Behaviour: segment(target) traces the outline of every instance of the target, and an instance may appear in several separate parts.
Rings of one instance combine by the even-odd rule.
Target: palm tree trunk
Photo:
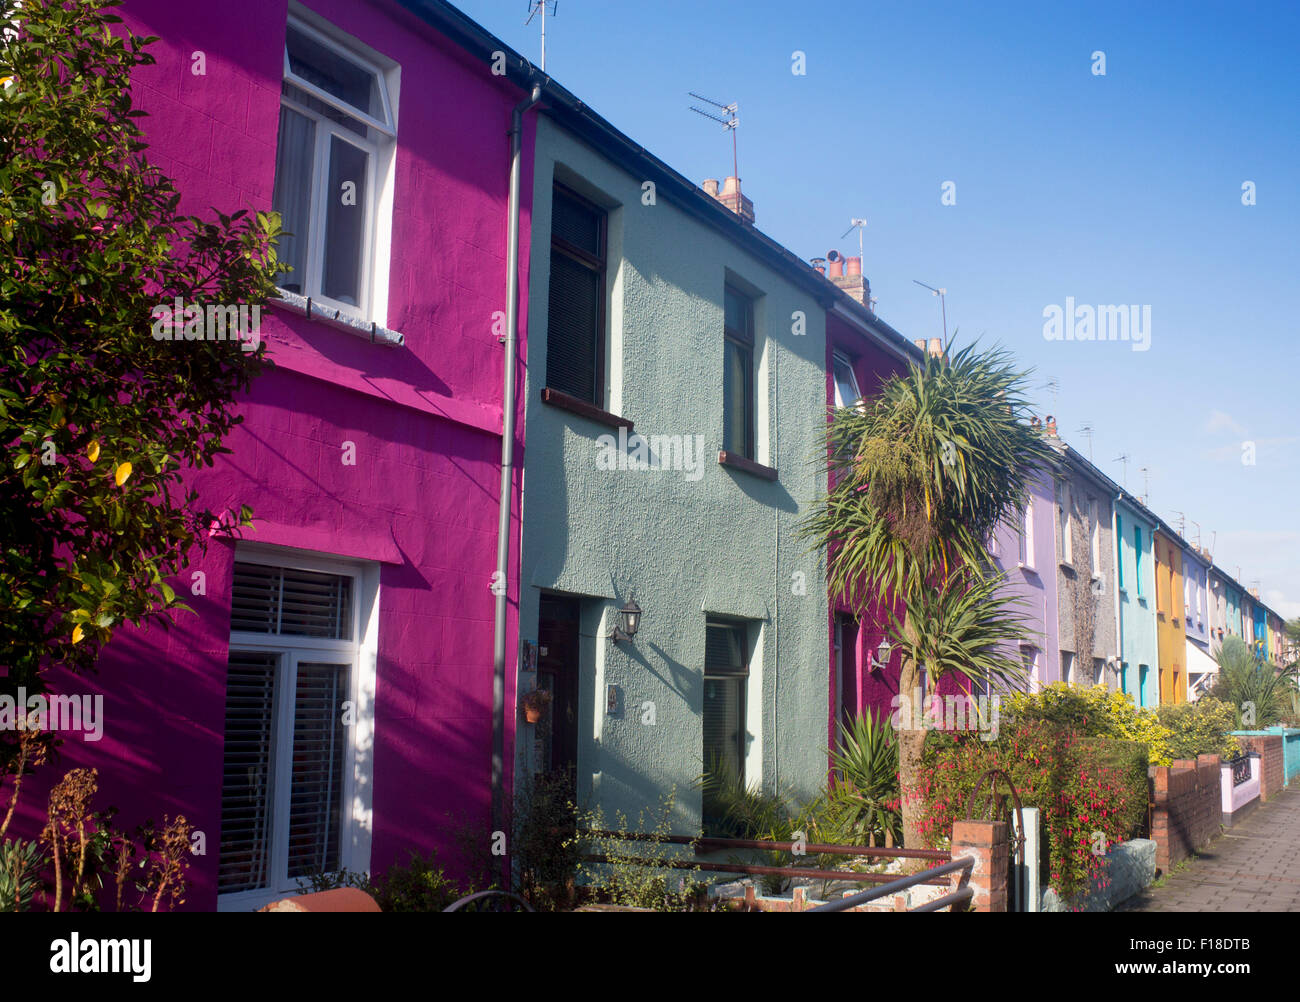
[[[904,656],[899,681],[899,694],[906,700],[900,705],[909,710],[909,718],[899,720],[898,742],[899,746],[899,772],[903,834],[902,845],[907,848],[920,848],[922,844],[920,832],[921,804],[909,795],[918,782],[926,730],[915,727],[915,718],[921,716],[922,708],[911,706],[921,680],[916,662]]]

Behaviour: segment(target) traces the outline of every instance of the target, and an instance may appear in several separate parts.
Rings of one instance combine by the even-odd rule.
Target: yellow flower
[[[100,447],[97,441],[92,441],[87,448],[87,456],[92,463],[96,462],[100,453]]]
[[[132,465],[129,461],[117,465],[115,472],[115,479],[116,485],[120,487],[129,477],[132,472]]]

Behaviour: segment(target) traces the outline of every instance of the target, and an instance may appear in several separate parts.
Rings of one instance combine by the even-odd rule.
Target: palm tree
[[[827,434],[832,486],[801,526],[803,536],[827,552],[829,589],[863,615],[886,595],[900,612],[889,629],[902,654],[899,694],[915,692],[923,667],[932,686],[954,670],[977,682],[1016,684],[1025,672],[1008,641],[1018,633],[1005,599],[998,596],[986,543],[1000,523],[1016,524],[1028,502],[1030,483],[1042,470],[1059,470],[1060,458],[1039,429],[1027,422],[1026,373],[1015,370],[1010,354],[1000,347],[979,351],[973,344],[948,357],[932,357],[887,381],[873,401],[834,411]],[[919,806],[906,795],[918,777],[925,730],[903,729],[899,735],[904,845],[918,844]]]
[[[1278,671],[1259,658],[1243,640],[1232,635],[1225,639],[1215,656],[1220,672],[1209,694],[1233,706],[1236,728],[1263,728],[1277,724],[1293,714],[1297,671],[1295,665]]]

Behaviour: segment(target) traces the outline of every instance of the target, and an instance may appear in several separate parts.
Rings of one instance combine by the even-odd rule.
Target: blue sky
[[[547,31],[547,71],[599,113],[683,174],[696,180],[730,174],[732,145],[721,128],[689,111],[688,90],[740,104],[739,171],[761,229],[802,257],[858,252],[856,236],[840,239],[853,216],[867,217],[864,264],[881,317],[911,338],[941,334],[938,300],[911,280],[947,289],[948,325],[959,345],[976,337],[1004,343],[1030,368],[1041,411],[1056,414],[1063,437],[1087,455],[1083,424],[1092,425],[1094,460],[1122,484],[1121,453],[1129,454],[1128,487],[1141,494],[1148,468],[1150,505],[1172,525],[1184,512],[1189,539],[1213,546],[1215,560],[1286,616],[1300,615],[1300,345],[1293,321],[1300,231],[1300,4],[1072,4],[816,4],[663,0],[655,5],[563,0]],[[1043,309],[1069,297],[1077,304],[1151,306],[1150,350],[1122,342],[1047,341]],[[460,0],[461,9],[526,56],[539,59],[538,23],[525,29],[527,0]],[[956,205],[940,205],[943,182],[955,182]],[[806,75],[791,73],[794,51],[806,54]],[[1092,52],[1105,52],[1105,76],[1094,75]],[[1256,205],[1241,204],[1245,181],[1255,184]]]

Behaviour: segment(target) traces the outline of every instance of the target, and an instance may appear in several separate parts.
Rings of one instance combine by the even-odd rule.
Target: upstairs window
[[[754,301],[729,285],[724,291],[724,413],[723,450],[750,459],[755,459],[754,361]]]
[[[604,409],[606,248],[607,212],[558,183],[553,188],[547,346],[546,387]]]
[[[282,273],[277,280],[283,290],[324,302],[360,319],[374,319],[375,288],[381,256],[386,264],[387,247],[380,254],[378,225],[379,190],[387,185],[397,128],[385,70],[307,24],[291,18],[287,26],[272,208],[281,214],[284,233],[277,252],[279,259],[293,270]]]
[[[1099,505],[1097,499],[1091,497],[1088,502],[1090,531],[1090,550],[1091,574],[1095,577],[1101,573],[1101,528],[1099,520]]]
[[[1069,484],[1065,483],[1060,486],[1058,493],[1057,534],[1056,543],[1060,562],[1068,565],[1073,563],[1070,523],[1071,494]]]
[[[835,354],[833,358],[833,375],[835,399],[835,407],[841,408],[855,405],[860,400],[861,396],[851,361],[843,355]]]

